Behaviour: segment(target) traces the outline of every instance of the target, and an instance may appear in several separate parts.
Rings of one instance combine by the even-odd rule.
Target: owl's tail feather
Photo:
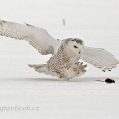
[[[32,64],[34,65],[30,64],[29,65],[30,68],[34,68],[34,70],[40,73],[48,72],[47,71],[46,64]]]
[[[57,73],[49,71],[48,70],[46,66],[48,65],[46,64],[32,64],[34,65],[31,64],[27,65],[31,68],[34,68],[35,71],[41,73],[45,73],[43,74],[54,76],[58,76]]]

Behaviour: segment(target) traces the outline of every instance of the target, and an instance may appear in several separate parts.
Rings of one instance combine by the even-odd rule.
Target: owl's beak
[[[80,50],[79,55],[81,52]]]

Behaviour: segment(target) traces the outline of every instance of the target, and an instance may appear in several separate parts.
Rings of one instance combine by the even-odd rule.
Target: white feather
[[[51,36],[50,36],[46,30],[41,28],[35,27],[31,25],[28,24],[24,25],[16,23],[0,20],[0,35],[1,35],[13,38],[15,39],[24,40],[28,41],[31,45],[37,49],[40,53],[44,55],[49,54],[54,54],[54,52],[56,52],[59,45],[59,42],[56,40]]]
[[[80,58],[86,62],[87,62],[95,66],[96,67],[101,68],[103,70],[111,70],[111,69],[116,67],[119,62],[112,54],[105,50],[101,48],[94,48],[88,47],[84,47],[83,52],[82,50],[81,57]]]

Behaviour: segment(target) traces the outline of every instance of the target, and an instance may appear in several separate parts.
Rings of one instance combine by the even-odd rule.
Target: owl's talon
[[[86,72],[86,70],[83,71]]]
[[[82,66],[85,68],[87,67],[87,64]]]
[[[78,65],[78,63],[75,63],[75,65]]]
[[[85,68],[87,67],[87,64],[85,65],[84,66],[82,61],[81,63],[77,62],[80,64],[74,63],[77,64],[72,67],[74,72],[75,74],[76,72],[76,76],[79,76],[85,73],[86,72]]]

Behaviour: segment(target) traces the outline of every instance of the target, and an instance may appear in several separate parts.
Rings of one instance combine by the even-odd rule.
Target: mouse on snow
[[[114,83],[116,82],[112,79],[108,78],[104,81],[100,80],[96,80],[96,81],[105,82],[108,84],[109,82],[109,84]]]

